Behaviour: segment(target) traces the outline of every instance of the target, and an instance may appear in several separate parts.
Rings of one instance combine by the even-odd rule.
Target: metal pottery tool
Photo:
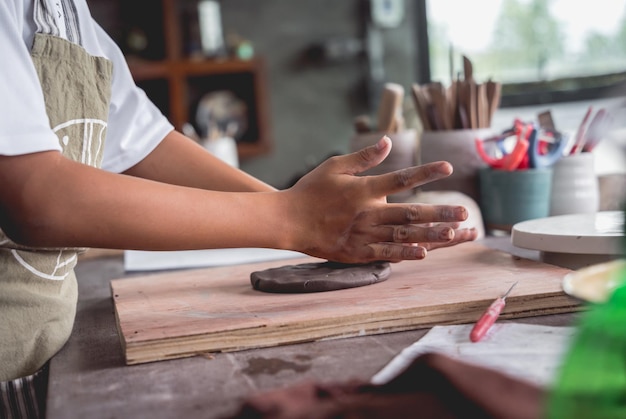
[[[473,342],[477,342],[483,338],[498,318],[506,303],[505,300],[508,295],[517,284],[516,281],[503,296],[497,298],[488,308],[475,325],[470,333],[470,340]]]

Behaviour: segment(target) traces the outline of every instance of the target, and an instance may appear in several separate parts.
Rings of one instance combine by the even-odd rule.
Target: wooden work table
[[[422,337],[428,329],[325,341],[229,353],[220,353],[210,357],[196,357],[129,366],[125,364],[116,325],[113,302],[110,291],[110,280],[130,275],[124,272],[122,256],[114,255],[101,258],[81,260],[76,270],[79,286],[79,298],[75,326],[69,341],[51,362],[46,417],[50,419],[85,418],[220,418],[235,412],[243,398],[255,392],[310,380],[323,381],[344,381],[350,379],[369,379],[404,348]],[[482,244],[537,261],[539,253],[512,247],[508,237],[493,238],[482,239]],[[571,325],[577,314],[560,314],[514,320],[520,322],[560,326]]]

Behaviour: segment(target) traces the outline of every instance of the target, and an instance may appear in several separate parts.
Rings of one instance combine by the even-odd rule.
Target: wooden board
[[[255,270],[315,260],[311,258],[214,268],[173,272],[113,280],[111,284],[118,326],[127,364],[132,364],[183,357],[222,351],[232,351],[310,341],[326,338],[337,338],[422,328],[436,325],[474,322],[493,300],[507,290],[513,282],[520,281],[508,298],[502,317],[508,318],[577,311],[580,307],[579,302],[563,292],[561,286],[562,279],[570,270],[512,256],[474,243],[465,244],[432,252],[422,261],[393,264],[391,277],[385,282],[358,288],[314,294],[268,294],[253,290],[249,280],[250,273]]]

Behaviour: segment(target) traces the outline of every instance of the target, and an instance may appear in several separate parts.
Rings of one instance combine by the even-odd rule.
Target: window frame
[[[590,76],[586,77],[572,77],[532,83],[511,83],[503,84],[503,91],[500,107],[528,106],[549,103],[569,102],[626,96],[626,70],[622,73],[616,73]],[[415,0],[414,24],[416,40],[416,79],[418,84],[426,84],[436,80],[432,80],[430,65],[430,54],[428,28],[427,0]],[[565,80],[578,81],[582,86],[575,89],[561,90],[554,87]],[[624,79],[602,85],[584,87],[585,82],[609,80],[613,77],[619,78],[621,75]],[[513,88],[518,89],[524,87],[533,87],[533,90],[512,94],[506,92]]]

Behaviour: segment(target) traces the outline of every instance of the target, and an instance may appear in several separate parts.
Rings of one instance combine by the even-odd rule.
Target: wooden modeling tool
[[[432,82],[421,85],[414,83],[411,87],[411,93],[417,115],[422,123],[424,131],[490,128],[493,117],[500,104],[502,84],[490,80],[483,83],[476,83],[473,72],[473,65],[469,57],[463,56],[463,70],[457,73],[456,80],[451,80],[451,85],[445,88],[441,82]]]
[[[465,81],[469,81],[473,82],[473,65],[471,61],[467,56],[463,55],[462,57],[463,63],[464,77]]]
[[[476,84],[473,75],[473,65],[469,57],[463,56],[463,61],[464,77],[462,93],[464,99],[464,103],[468,118],[469,128],[474,129],[478,128],[477,107],[477,99]]]
[[[429,104],[423,91],[422,87],[415,83],[413,83],[411,90],[412,96],[417,113],[422,123],[424,131],[429,131],[433,129],[429,119],[427,108],[428,108]]]
[[[356,132],[357,133],[361,134],[362,133],[367,133],[371,132],[371,121],[369,116],[367,115],[360,115],[356,117],[355,117],[353,121],[354,128]]]
[[[473,129],[477,128],[476,101],[476,87],[474,83],[464,80],[459,83],[459,105],[462,106],[466,114],[467,122],[464,128],[468,128]]]
[[[402,117],[402,105],[404,97],[404,89],[401,85],[394,83],[386,83],[384,86],[378,110],[377,131],[389,133],[398,132],[399,121]]]
[[[537,119],[539,123],[540,128],[548,130],[551,130],[556,131],[556,127],[550,110],[549,110],[541,112],[537,115]]]
[[[451,130],[453,125],[449,115],[446,103],[446,93],[442,83],[430,83],[425,86],[429,94],[433,109],[434,116],[440,129],[447,130]]]
[[[489,127],[488,106],[487,96],[485,83],[476,85],[476,94],[477,124],[477,128],[485,128]]]
[[[457,103],[458,95],[457,90],[458,82],[453,80],[450,85],[446,91],[446,99],[448,116],[451,123],[452,129],[458,128],[456,122],[457,108],[458,104]]]
[[[502,87],[501,83],[489,80],[485,83],[486,85],[487,104],[488,108],[488,127],[490,127],[493,116],[499,107],[501,98],[501,93]]]

